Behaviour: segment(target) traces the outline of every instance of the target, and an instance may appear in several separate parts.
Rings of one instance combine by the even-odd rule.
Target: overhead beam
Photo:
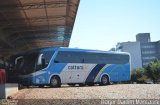
[[[33,39],[29,39],[27,40],[28,44],[30,44],[39,42],[46,43],[60,43],[64,41],[57,41],[59,40],[54,41],[50,39],[51,40],[39,39],[35,40]],[[23,45],[24,41],[16,41],[15,44]]]
[[[51,40],[52,41],[63,41],[64,39],[64,37],[60,36],[36,36],[38,37],[34,36],[26,37],[28,36],[24,37],[23,38],[24,39],[27,41],[27,42],[31,40],[45,40],[46,42]],[[22,40],[22,38],[18,38],[11,41],[13,42],[10,43],[16,43],[14,42],[18,41]]]
[[[15,28],[9,27],[4,28],[2,29],[6,32],[13,32],[11,33],[20,32],[33,31],[47,30],[48,30],[48,29],[47,25],[43,25],[39,26],[29,26],[31,27],[25,26],[19,26]],[[60,31],[64,30],[63,31],[66,29],[67,30],[72,30],[71,26],[64,26],[50,25],[50,30]]]
[[[23,7],[24,10],[35,9],[43,9],[45,6],[44,2],[40,2],[36,3],[24,3],[22,4],[24,8]],[[0,10],[3,11],[8,11],[12,12],[18,10],[22,10],[22,9],[20,4],[11,4],[13,5],[9,4],[11,5],[4,5],[0,6]],[[63,1],[56,1],[46,2],[46,7],[49,8],[55,8],[66,7],[67,3],[65,0]],[[78,5],[74,3],[70,3],[69,5],[74,7],[78,7]]]
[[[63,41],[71,38],[66,38],[62,36],[58,36],[53,38],[51,37],[37,37],[39,38],[32,37],[24,38],[27,43],[29,44],[33,42],[39,42],[39,41],[44,43],[53,42],[63,42]],[[20,44],[24,44],[25,42],[20,39],[18,39],[11,42],[15,44],[15,45]]]
[[[53,46],[52,47],[56,46],[60,46],[59,47],[63,45],[63,42],[53,41],[47,41],[47,42],[44,40],[37,40],[35,41],[28,41],[29,44],[32,45],[30,48],[35,47],[36,48],[38,46],[51,46],[49,47]],[[23,48],[24,47],[23,44],[25,42],[20,42],[16,43],[16,44],[18,48]]]
[[[17,21],[17,22],[14,23],[15,27],[26,27],[27,24],[25,23],[21,23]],[[1,22],[0,27],[12,27],[13,25],[7,22],[2,24]],[[58,27],[65,26],[65,24],[63,23],[56,23],[56,22],[49,25],[53,26],[57,26]],[[37,22],[36,26],[39,26]],[[42,26],[45,25],[47,24],[42,24]],[[12,22],[14,22],[13,20]]]
[[[46,20],[46,16],[42,16],[40,17],[36,17],[28,18],[28,20],[32,23],[37,22],[41,22],[45,20]],[[49,21],[53,21],[64,20],[66,16],[48,16],[48,19]],[[22,21],[26,21],[26,18],[9,18],[10,21],[12,21],[16,23]],[[5,20],[0,20],[0,24],[1,22],[2,24],[7,22],[3,21]]]
[[[12,40],[17,39],[17,35],[18,37],[20,33],[21,34],[21,38],[23,38],[33,36],[37,37],[42,36],[65,36],[66,34],[66,36],[71,34],[71,33],[69,30],[68,32],[58,31],[57,32],[50,30],[41,30],[37,31],[33,31],[29,32],[31,31],[27,32],[29,31],[24,32],[20,32],[14,33],[8,36],[7,39]]]

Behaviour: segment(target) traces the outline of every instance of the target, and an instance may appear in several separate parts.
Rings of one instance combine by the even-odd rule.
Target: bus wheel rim
[[[105,77],[102,78],[102,83],[105,84],[108,82],[108,79]]]
[[[53,86],[56,86],[58,82],[55,78],[51,81],[51,82]]]

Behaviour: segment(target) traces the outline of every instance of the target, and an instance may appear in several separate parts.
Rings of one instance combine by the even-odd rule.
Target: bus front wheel
[[[53,76],[50,81],[50,86],[55,88],[56,87],[61,87],[61,81],[59,77],[57,76]]]
[[[109,79],[107,75],[103,75],[101,79],[100,85],[102,86],[110,84],[109,83]]]
[[[44,88],[44,85],[39,85],[39,88]]]
[[[21,84],[18,84],[18,89],[20,90],[24,88],[25,87]]]

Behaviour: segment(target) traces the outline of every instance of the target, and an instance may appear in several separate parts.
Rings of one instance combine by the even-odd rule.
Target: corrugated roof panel
[[[68,46],[70,39],[75,19],[79,3],[80,0],[2,0],[0,4],[0,39],[1,43],[0,44],[1,51],[2,53],[4,48],[5,49],[3,54],[7,54],[6,51],[21,52],[23,48],[24,49],[27,50],[39,48],[43,47],[56,46]],[[5,47],[8,46],[7,48]]]

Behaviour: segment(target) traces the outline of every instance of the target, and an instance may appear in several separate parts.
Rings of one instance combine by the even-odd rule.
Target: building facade
[[[118,43],[116,46],[116,51],[129,52],[131,56],[131,69],[135,69],[144,67],[145,66],[151,62],[152,61],[156,59],[160,59],[160,41],[152,42],[151,43],[150,37],[150,33],[140,33],[136,35],[136,42],[126,42]]]

